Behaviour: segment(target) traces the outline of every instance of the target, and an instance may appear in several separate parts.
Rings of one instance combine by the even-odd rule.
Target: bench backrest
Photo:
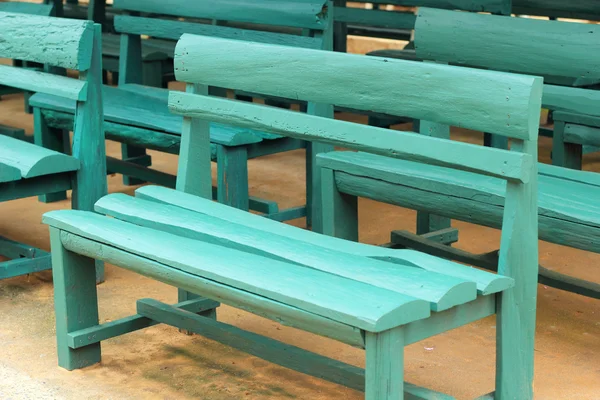
[[[211,196],[210,148],[208,121],[250,128],[310,141],[315,141],[392,157],[498,177],[507,180],[507,193],[504,212],[500,256],[499,273],[514,278],[518,285],[534,282],[537,275],[537,139],[542,87],[542,78],[428,63],[384,59],[343,53],[320,51],[189,35],[184,35],[178,42],[175,57],[176,79],[195,86],[193,93],[169,92],[170,111],[185,116],[177,184],[177,189],[207,198]],[[228,85],[234,89],[376,112],[404,116],[495,133],[512,138],[511,150],[503,150],[336,120],[257,104],[210,96],[200,89],[207,85]]]
[[[335,0],[334,19],[336,23],[336,35],[345,36],[336,38],[336,51],[345,51],[345,37],[347,32],[347,25],[356,27],[349,33],[361,35],[384,37],[395,39],[407,39],[411,36],[403,37],[402,32],[413,30],[416,18],[415,14],[411,11],[390,11],[382,10],[378,6],[383,4],[388,5],[408,7],[427,7],[454,10],[460,10],[474,12],[487,12],[495,14],[510,15],[511,9],[510,0],[398,0],[352,1],[352,3],[358,3],[362,5],[372,4],[374,8],[358,7],[347,7],[347,0]],[[373,34],[367,34],[363,28],[370,29],[374,28]]]
[[[147,35],[155,38],[177,40],[185,33],[267,43],[275,43],[289,46],[322,49],[330,49],[332,45],[332,32],[328,6],[328,0],[298,0],[292,1],[266,0],[257,0],[241,2],[234,0],[205,0],[201,1],[175,0],[166,2],[139,0],[115,0],[113,8],[132,14],[116,16],[114,22],[116,31],[123,34],[121,44],[121,67],[141,70],[141,50],[139,35]],[[128,76],[121,72],[120,83],[141,83],[138,71]],[[126,62],[133,58],[137,61],[133,67]],[[238,25],[230,26],[222,26],[227,23]],[[292,28],[291,32],[281,31]],[[153,18],[158,15],[162,18]]]
[[[596,0],[512,0],[513,6],[513,12],[516,14],[541,16],[545,16],[553,18],[567,18],[600,21],[600,3]]]
[[[102,175],[94,178],[105,182],[105,157],[90,157],[89,153],[104,154],[104,143],[102,99],[101,28],[89,21],[72,20],[15,13],[0,12],[0,57],[16,59],[79,71],[79,79],[22,68],[0,65],[0,84],[34,92],[40,92],[68,98],[77,102],[72,154],[81,161],[80,171],[90,168],[96,171],[101,171]],[[84,209],[93,209],[93,202],[106,192],[106,186],[99,184],[94,186],[100,193],[87,193],[90,200],[87,205],[77,205]],[[88,174],[78,174],[78,178],[91,179]],[[37,109],[35,119],[42,118]]]
[[[0,12],[4,12],[21,13],[33,15],[44,16],[49,16],[53,15],[54,9],[52,5],[47,4],[29,3],[17,1],[8,1],[4,2],[0,2]]]
[[[600,25],[568,22],[514,18],[423,8],[418,11],[415,33],[415,50],[418,57],[428,60],[475,67],[550,77],[564,77],[595,81],[600,80]],[[600,92],[578,88],[545,85],[543,103],[546,108],[575,111],[600,116]]]

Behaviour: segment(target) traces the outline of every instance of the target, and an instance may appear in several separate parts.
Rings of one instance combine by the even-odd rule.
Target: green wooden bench
[[[363,6],[370,4],[372,8],[347,7],[347,0],[335,0],[334,18],[335,22],[335,35],[334,50],[342,52],[347,52],[346,40],[348,35],[381,38],[410,41],[416,17],[413,12],[399,11],[387,11],[379,8],[383,5],[388,5],[408,7],[425,7],[461,10],[475,12],[487,12],[497,14],[509,15],[511,10],[510,0],[401,0],[349,1]]]
[[[150,185],[137,190],[135,197],[119,194],[108,195],[96,203],[96,210],[109,217],[83,211],[52,211],[43,217],[50,226],[54,272],[59,366],[71,370],[100,362],[100,341],[161,322],[191,331],[293,369],[363,391],[367,400],[444,399],[451,397],[403,382],[404,346],[498,312],[496,399],[532,399],[533,357],[537,271],[536,144],[542,79],[503,73],[344,54],[184,34],[176,47],[175,70],[178,78],[195,91],[169,93],[169,109],[190,119],[183,131],[177,190]],[[424,168],[442,166],[453,171],[502,180],[508,186],[498,275],[415,251],[389,249],[321,235],[211,201],[209,120],[372,152],[399,162],[412,162]],[[344,107],[394,113],[501,133],[515,139],[511,152],[351,123],[263,105],[206,95],[208,85]],[[137,301],[137,315],[100,325],[93,271],[94,260],[103,260],[180,288],[178,304],[168,305],[149,298]],[[366,350],[366,371],[217,321],[216,300],[282,323]],[[351,199],[333,189],[334,172],[326,167],[322,172],[328,207],[324,213],[328,228],[344,214],[353,207]]]
[[[407,161],[396,161],[370,154],[341,152],[329,154],[321,160],[323,166],[334,171],[336,178],[336,186],[348,199],[361,196],[422,211],[418,236],[408,232],[392,232],[392,246],[411,248],[493,269],[497,268],[498,252],[474,255],[443,245],[457,240],[456,231],[450,228],[449,217],[495,228],[502,227],[502,208],[506,195],[503,180],[480,176],[467,172],[452,172],[440,167],[427,167]],[[572,43],[574,36],[580,38],[582,51],[599,46],[595,26],[562,22],[544,21],[421,8],[417,17],[415,42],[417,55],[425,59],[495,68],[530,73],[544,69],[548,75],[565,76],[600,77],[600,61],[597,50],[586,57],[548,57],[567,43]],[[598,252],[599,222],[594,193],[600,194],[598,174],[578,171],[541,164],[539,168],[539,197],[540,239],[547,241],[585,250]],[[562,110],[574,107],[591,111],[598,102],[596,91],[545,84],[542,102],[546,107]],[[540,283],[600,299],[600,285],[555,272],[540,267]],[[421,134],[449,137],[448,126],[421,120]],[[338,223],[352,228],[342,236],[357,240],[355,207],[356,203],[352,199],[353,211],[348,212],[353,222]],[[506,100],[510,101],[514,96],[507,94]],[[343,235],[334,228],[335,235]],[[591,41],[583,44],[589,35]],[[539,38],[550,39],[541,43]],[[537,47],[544,42],[546,47]]]
[[[582,145],[600,145],[600,91],[586,86],[600,81],[600,27],[596,25],[566,22],[512,19],[508,20],[454,13],[439,10],[425,9],[420,11],[416,26],[415,40],[417,57],[429,60],[544,76],[546,84],[544,90],[543,107],[552,111],[554,120],[553,146],[552,159],[554,165],[582,169]]]
[[[11,137],[0,135],[0,201],[6,201],[72,189],[72,204],[75,209],[92,211],[95,201],[106,193],[104,138],[102,127],[100,28],[88,21],[75,21],[15,13],[0,12],[0,57],[16,59],[80,71],[81,79],[74,79],[33,70],[5,65],[0,65],[0,83],[23,90],[41,93],[51,93],[77,102],[76,115],[77,120],[71,156]],[[18,276],[51,268],[50,254],[38,249],[1,238],[0,243],[0,253],[11,260],[0,263],[0,278]],[[44,130],[43,117],[38,110],[34,115],[34,135],[36,139],[53,139]],[[97,279],[103,280],[102,264],[98,263]]]
[[[129,184],[147,181],[174,187],[176,177],[147,167],[152,163],[145,149],[151,149],[173,154],[179,154],[181,128],[188,123],[185,118],[170,113],[167,104],[168,90],[141,86],[141,34],[157,38],[176,40],[185,32],[244,40],[320,49],[330,49],[332,38],[326,0],[287,2],[285,7],[273,0],[263,0],[246,3],[242,8],[237,1],[204,2],[200,5],[183,0],[176,2],[151,2],[136,0],[116,0],[113,7],[133,13],[174,14],[182,17],[235,21],[252,25],[282,25],[305,30],[305,36],[262,31],[192,22],[125,15],[115,16],[115,29],[122,33],[119,88],[104,86],[106,138],[123,143],[123,160],[108,158],[108,171],[125,174]],[[316,153],[332,148],[257,131],[217,124],[211,127],[211,154],[218,167],[218,176],[216,194],[219,201],[244,209],[256,210],[280,221],[307,216],[310,224],[318,226],[319,221],[313,221],[312,213],[306,211],[319,203],[320,176],[312,173]],[[247,159],[307,147],[307,205],[282,210],[273,201],[249,197]],[[32,105],[40,109],[50,127],[60,129],[72,129],[74,102],[56,96],[40,94],[32,97]],[[328,106],[312,105],[307,112],[317,114],[330,113]]]

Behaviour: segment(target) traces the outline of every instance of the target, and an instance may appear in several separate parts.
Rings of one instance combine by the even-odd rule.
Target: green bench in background
[[[510,0],[398,0],[350,1],[361,5],[372,4],[372,9],[353,7],[347,7],[347,0],[335,0],[334,18],[335,22],[335,28],[334,51],[347,52],[346,40],[348,35],[352,35],[410,41],[416,17],[413,12],[397,11],[386,11],[379,8],[383,5],[389,5],[407,7],[425,7],[461,10],[475,12],[487,12],[497,14],[509,15],[511,10]]]
[[[76,102],[76,123],[71,156],[0,134],[0,202],[64,190],[73,189],[72,204],[75,209],[92,211],[95,201],[106,193],[104,138],[102,126],[100,27],[90,22],[12,13],[0,12],[0,30],[2,37],[0,44],[0,57],[10,58],[80,71],[80,80],[33,70],[0,65],[0,83],[23,90],[62,96]],[[50,254],[32,247],[2,239],[0,243],[0,253],[11,260],[0,263],[0,279],[26,274],[52,268]],[[37,110],[34,115],[35,140],[59,140],[45,132],[41,114]],[[103,281],[103,264],[98,263],[97,275],[93,270],[94,280]]]
[[[600,82],[600,29],[599,25],[554,21],[526,20],[514,18],[508,20],[456,13],[431,9],[421,9],[417,18],[415,39],[416,55],[420,58],[434,61],[545,76],[543,107],[553,112],[555,123],[553,138],[552,160],[554,165],[581,169],[582,145],[600,145],[600,91],[586,87],[574,87],[575,82]]]
[[[181,17],[244,22],[251,25],[276,24],[305,30],[305,36],[267,32],[201,23],[125,15],[115,16],[115,29],[122,33],[119,88],[104,86],[106,138],[123,143],[123,160],[108,158],[108,170],[128,176],[126,183],[138,183],[148,181],[174,187],[176,177],[147,167],[152,163],[145,149],[151,149],[173,154],[179,154],[181,126],[188,126],[188,119],[169,113],[167,105],[168,90],[138,85],[142,82],[141,54],[142,33],[155,38],[176,40],[185,32],[244,40],[330,50],[332,40],[326,0],[307,2],[285,2],[286,6],[273,7],[273,0],[249,1],[242,9],[236,1],[192,3],[185,0],[166,2],[148,2],[137,0],[116,0],[113,7],[134,13],[143,11],[154,14],[176,14]],[[256,210],[280,221],[307,216],[310,224],[318,226],[319,220],[312,221],[312,213],[306,211],[319,203],[320,176],[312,173],[316,153],[332,148],[304,142],[262,132],[213,123],[211,130],[211,157],[217,164],[218,174],[216,194],[218,201],[244,209]],[[280,211],[276,202],[249,197],[247,159],[307,147],[307,205]],[[40,94],[32,97],[32,103],[44,117],[49,126],[54,129],[72,129],[74,102],[51,95]],[[328,116],[333,116],[329,106],[311,105],[307,112]]]
[[[321,165],[334,171],[336,188],[342,193],[348,205],[347,216],[351,222],[335,221],[341,226],[353,229],[331,228],[333,233],[353,240],[357,239],[356,197],[364,197],[425,212],[424,216],[440,215],[444,220],[431,218],[423,236],[397,231],[392,233],[392,246],[407,247],[491,269],[498,268],[498,251],[476,256],[439,243],[453,234],[447,217],[499,229],[503,224],[502,213],[506,195],[505,182],[501,179],[403,161],[395,161],[384,157],[361,153],[335,152],[321,158]],[[580,41],[595,35],[595,26],[551,21],[543,21],[421,8],[417,19],[415,41],[417,54],[426,59],[430,58],[441,61],[514,70],[530,73],[543,67],[548,74],[574,76],[578,74],[592,78],[600,77],[598,50],[587,57],[548,57],[562,45],[561,39],[573,43],[567,32],[572,27]],[[539,235],[542,240],[594,252],[600,252],[600,212],[595,197],[600,195],[599,174],[539,164]],[[594,99],[598,92],[579,88],[561,87],[545,84],[542,103],[549,107],[578,107],[591,110],[598,101]],[[600,284],[582,280],[540,267],[540,283],[600,299]],[[448,127],[423,120],[420,125],[434,133],[445,132],[447,138]],[[506,127],[513,126],[513,114],[507,114]],[[539,47],[541,37],[554,39],[545,43],[547,47]],[[582,43],[582,51],[598,43]],[[515,96],[508,92],[504,101],[511,102]],[[449,102],[445,107],[454,108]]]
[[[175,64],[177,78],[194,88],[194,92],[170,92],[170,110],[188,118],[189,124],[182,132],[177,190],[153,186],[137,189],[135,197],[119,194],[108,195],[96,203],[96,210],[110,217],[82,211],[53,211],[43,217],[50,226],[55,278],[55,297],[59,366],[72,370],[100,362],[100,341],[161,322],[191,331],[287,367],[363,391],[367,400],[435,399],[452,397],[404,383],[404,346],[497,313],[496,399],[532,399],[533,357],[537,272],[536,158],[542,79],[494,72],[312,50],[190,35],[184,35],[177,45]],[[222,123],[371,152],[391,162],[411,162],[424,169],[444,167],[453,172],[500,180],[507,185],[506,208],[497,212],[504,215],[499,273],[494,274],[411,250],[394,250],[330,237],[277,222],[211,201],[209,120]],[[505,134],[515,139],[511,152],[351,123],[268,106],[206,95],[208,85],[323,104],[403,115]],[[137,315],[100,325],[93,271],[94,260],[103,260],[180,288],[180,302],[173,306],[150,299],[138,300]],[[217,321],[216,300],[282,323],[366,350],[366,371]],[[344,228],[350,234],[354,199],[334,189],[339,173],[325,167],[322,173],[327,207],[324,214],[327,229]],[[77,281],[77,290],[69,289]]]

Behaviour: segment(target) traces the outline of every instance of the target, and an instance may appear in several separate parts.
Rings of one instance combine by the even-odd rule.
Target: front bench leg
[[[52,250],[52,257],[54,288],[54,295],[56,318],[56,327],[58,362],[60,366],[68,370],[83,368],[101,362],[101,353],[100,342],[76,349],[71,348],[68,343],[68,334],[74,331],[95,326],[99,324],[95,260],[69,251],[64,248],[61,238],[61,232],[58,228],[50,227],[50,238]]]
[[[378,333],[365,332],[366,349],[365,390],[365,400],[400,400],[404,398],[404,327],[397,327],[386,331]]]

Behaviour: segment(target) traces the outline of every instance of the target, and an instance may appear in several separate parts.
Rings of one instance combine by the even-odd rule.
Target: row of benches
[[[73,370],[100,361],[100,341],[161,321],[254,352],[253,342],[266,340],[274,350],[284,345],[215,321],[217,300],[364,349],[367,353],[367,372],[296,349],[295,368],[365,391],[368,399],[400,399],[404,392],[421,397],[440,395],[402,383],[404,345],[499,312],[496,398],[531,398],[537,267],[537,204],[538,190],[537,139],[543,87],[542,79],[499,72],[380,58],[346,55],[318,50],[321,46],[294,46],[235,28],[210,25],[196,25],[205,36],[183,35],[174,54],[176,79],[187,83],[187,94],[131,85],[100,90],[100,30],[91,23],[0,14],[2,32],[16,32],[0,44],[0,55],[82,71],[80,80],[9,67],[1,83],[38,92],[32,99],[38,142],[59,151],[67,145],[65,131],[74,126],[73,157],[6,138],[18,150],[1,158],[2,172],[11,186],[2,184],[3,194],[33,195],[74,188],[74,207],[84,211],[57,211],[44,216],[51,229],[60,366]],[[229,131],[246,132],[303,143],[324,143],[319,150],[340,146],[361,151],[309,156],[319,159],[319,174],[311,184],[324,194],[314,209],[321,209],[323,230],[337,239],[302,230],[206,200],[212,197],[210,166],[215,123]],[[356,196],[362,196],[503,228],[496,275],[410,250],[400,250],[364,245],[338,237],[356,239]],[[104,130],[125,131],[133,127],[110,115],[108,106],[129,93],[137,95],[115,106],[131,109],[123,119],[140,114],[144,130],[138,136],[168,137],[163,130],[148,126],[158,114],[170,118],[163,108],[179,116],[177,147],[180,157],[176,191],[157,187],[139,188],[135,198],[113,194],[96,202],[95,210],[114,219],[92,214],[92,204],[106,192],[104,181],[103,103],[106,107]],[[593,174],[539,166],[541,214],[540,225],[564,243],[594,250],[594,214],[580,207],[585,191],[596,185]],[[98,323],[95,261],[106,261],[180,287],[179,304],[171,306],[147,299],[138,302],[138,315],[102,325]],[[333,107],[409,117],[421,121],[421,129],[442,130],[454,125],[511,138],[511,150],[487,148],[438,138],[332,120]],[[291,99],[308,103],[306,114],[208,95],[210,88],[225,88],[275,99]],[[322,4],[305,3],[278,18],[293,25],[332,23]],[[532,22],[423,9],[418,17],[425,21],[494,18],[497,25]],[[129,23],[124,40],[127,56],[140,58],[139,34]],[[64,180],[66,184],[18,192],[13,188],[31,184],[36,169],[46,185]],[[569,202],[553,200],[561,184],[570,185],[573,198]],[[272,352],[258,354],[285,365],[287,358]],[[15,170],[22,163],[21,154],[30,156],[30,168]],[[309,39],[321,44],[327,35],[322,32]],[[158,31],[164,22],[154,18],[149,25]],[[120,0],[132,6],[142,4],[133,0]],[[52,41],[60,31],[65,41]],[[107,100],[111,89],[121,93]],[[52,172],[47,164],[65,168]],[[142,17],[121,17],[141,22]]]

